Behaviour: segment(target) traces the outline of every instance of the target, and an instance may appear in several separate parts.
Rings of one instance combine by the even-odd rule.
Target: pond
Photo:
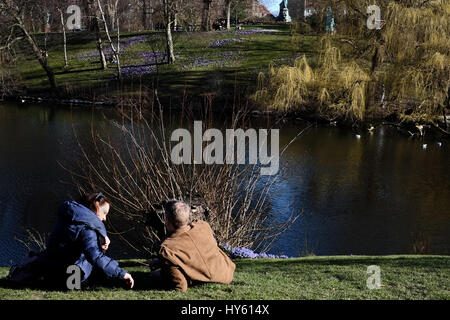
[[[280,165],[286,172],[271,200],[271,211],[280,213],[288,207],[296,211],[303,210],[302,217],[285,233],[275,241],[270,253],[302,256],[307,254],[324,255],[367,255],[421,253],[438,254],[450,254],[450,141],[426,135],[424,139],[413,139],[391,127],[378,127],[373,133],[329,126],[317,126],[311,128],[288,148],[281,158]],[[25,229],[34,229],[42,233],[50,232],[55,221],[56,207],[67,199],[71,188],[66,183],[70,181],[67,173],[58,164],[76,162],[72,151],[76,146],[73,127],[82,135],[89,135],[92,118],[107,125],[109,120],[102,118],[101,113],[86,109],[57,108],[47,105],[17,105],[13,103],[2,103],[0,107],[0,266],[7,266],[21,258],[27,250],[18,239],[25,239]],[[287,123],[280,127],[280,146],[288,143],[304,125],[296,123]],[[110,255],[116,258],[123,258],[135,253],[113,236]]]

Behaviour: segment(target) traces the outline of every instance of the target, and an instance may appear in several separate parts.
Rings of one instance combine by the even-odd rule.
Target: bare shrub
[[[169,134],[170,126],[182,127],[187,114],[172,118],[172,122],[166,120],[160,104],[157,112],[144,112],[139,106],[122,110],[116,120],[111,120],[115,129],[111,132],[92,126],[89,140],[83,141],[74,129],[80,152],[80,161],[76,168],[66,168],[72,175],[73,183],[81,193],[93,190],[101,190],[112,200],[114,212],[121,217],[121,228],[110,225],[125,242],[138,251],[155,253],[165,233],[163,221],[164,217],[161,202],[176,198],[190,203],[197,213],[196,218],[204,219],[211,225],[219,244],[223,246],[227,243],[233,247],[246,247],[263,250],[268,249],[274,239],[288,228],[301,214],[286,207],[287,213],[277,215],[271,214],[271,197],[276,194],[276,183],[280,181],[280,175],[272,176],[260,176],[259,165],[234,165],[174,164],[171,160],[171,144]],[[246,121],[246,112],[241,112],[234,116],[229,128],[236,128],[238,124],[243,125]],[[209,114],[203,117],[205,127],[210,127],[212,123]]]
[[[45,250],[46,249],[48,234],[44,233],[40,233],[39,231],[32,229],[26,229],[27,236],[25,240],[20,239],[16,238],[16,240],[23,244],[27,249],[30,252],[34,251],[35,252],[41,252]]]

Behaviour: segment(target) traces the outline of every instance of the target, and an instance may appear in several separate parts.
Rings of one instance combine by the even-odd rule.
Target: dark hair
[[[97,192],[93,193],[83,194],[80,198],[78,202],[81,204],[94,211],[96,210],[95,202],[99,202],[100,207],[106,203],[111,204],[110,200],[101,192]]]

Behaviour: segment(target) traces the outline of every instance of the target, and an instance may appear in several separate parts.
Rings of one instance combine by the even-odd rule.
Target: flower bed
[[[269,254],[264,252],[260,253],[257,253],[250,249],[237,247],[238,248],[233,248],[228,244],[224,245],[224,249],[230,256],[232,258],[237,259],[235,258],[264,259],[284,259],[289,258],[288,256],[284,255],[279,255]]]
[[[134,36],[120,41],[120,51],[119,55],[123,54],[126,50],[135,45],[139,43],[145,43],[147,40],[147,36],[143,35],[138,36]],[[85,51],[73,56],[74,59],[81,60],[91,60],[99,58],[99,54],[98,49],[93,49],[91,50]],[[110,56],[114,53],[108,43],[104,43],[104,53],[106,57]],[[115,41],[114,45],[116,46],[117,44]]]

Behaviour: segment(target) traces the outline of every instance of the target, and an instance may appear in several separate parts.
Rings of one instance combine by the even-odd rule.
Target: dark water
[[[357,140],[355,132],[334,128],[313,128],[288,150],[284,160],[292,172],[284,186],[283,197],[278,198],[279,205],[284,205],[287,200],[296,208],[304,208],[304,216],[278,243],[277,250],[283,250],[283,245],[287,252],[304,254],[310,252],[320,255],[349,254],[397,254],[414,253],[413,245],[423,248],[417,253],[450,254],[450,148],[449,141],[441,141],[443,146],[438,147],[435,139],[413,140],[388,128],[380,128],[373,134],[366,132],[361,133],[361,138]],[[291,136],[292,127],[284,130],[284,136]],[[422,148],[423,143],[427,143],[427,149]]]
[[[413,253],[414,243],[423,252],[437,254],[450,254],[450,141],[429,137],[424,140],[413,140],[389,128],[378,128],[374,134],[361,132],[361,138],[357,139],[353,130],[335,128],[317,127],[312,128],[291,146],[282,157],[281,165],[288,171],[272,198],[272,211],[277,212],[285,211],[286,207],[304,211],[302,218],[275,242],[272,252],[294,256],[312,253],[319,255],[350,254],[392,254]],[[108,126],[108,120],[86,109],[62,109],[49,106],[17,106],[13,104],[0,104],[0,265],[7,265],[18,260],[27,250],[16,238],[25,239],[25,229],[33,228],[42,233],[49,232],[55,220],[55,210],[60,203],[67,199],[71,188],[62,182],[70,181],[67,174],[57,163],[71,163],[75,162],[73,127],[82,135],[89,135],[92,118]],[[280,132],[281,145],[285,144],[298,133],[299,125],[282,125]],[[133,252],[113,237],[110,254],[116,258],[124,257]],[[443,142],[441,148],[436,145],[438,140]],[[427,149],[422,148],[423,143],[429,144]]]

